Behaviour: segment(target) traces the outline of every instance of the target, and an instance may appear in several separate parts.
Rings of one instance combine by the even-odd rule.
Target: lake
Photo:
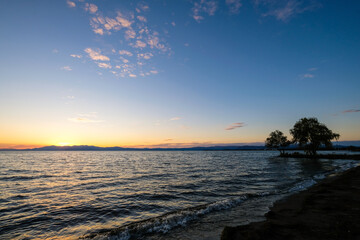
[[[237,225],[260,220],[273,202],[287,195],[309,187],[329,174],[345,170],[359,163],[352,160],[321,160],[277,158],[278,152],[268,151],[118,151],[109,152],[95,151],[57,151],[48,152],[14,151],[0,153],[0,239],[76,239],[80,238],[93,239],[219,239],[222,229],[226,225]]]

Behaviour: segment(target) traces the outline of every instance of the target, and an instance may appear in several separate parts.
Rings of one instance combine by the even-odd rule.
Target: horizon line
[[[163,150],[170,149],[183,149],[200,148],[223,147],[259,147],[265,146],[265,142],[249,142],[245,143],[174,143],[160,144],[148,145],[126,146],[102,146],[82,144],[68,145],[58,145],[54,144],[50,145],[33,145],[9,144],[9,147],[4,147],[0,148],[0,150],[30,150],[39,149],[47,147],[57,147],[61,148],[76,147],[87,147],[106,148],[110,148],[137,149],[165,149]],[[333,143],[346,143],[357,142],[358,145],[360,145],[360,140],[348,140],[344,141],[333,141]],[[2,144],[5,145],[7,144]]]

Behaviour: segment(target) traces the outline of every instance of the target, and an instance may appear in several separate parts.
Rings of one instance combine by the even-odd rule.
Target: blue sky
[[[60,145],[89,144],[104,146],[182,146],[209,145],[219,143],[236,143],[263,142],[269,132],[279,128],[288,136],[288,131],[299,118],[306,117],[316,117],[341,135],[341,140],[360,140],[360,80],[360,36],[359,17],[360,3],[356,1],[284,0],[234,0],[122,1],[100,0],[15,1],[3,0],[0,4],[1,35],[0,46],[0,147],[56,144]]]

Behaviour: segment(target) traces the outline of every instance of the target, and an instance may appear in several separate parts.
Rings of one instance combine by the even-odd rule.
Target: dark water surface
[[[218,239],[223,226],[243,224],[252,221],[260,220],[272,202],[286,195],[311,186],[328,174],[355,166],[358,162],[350,160],[332,160],[286,159],[274,157],[279,153],[270,151],[208,152],[177,151],[165,152],[90,152],[0,152],[0,239],[73,239],[82,238],[105,239]]]

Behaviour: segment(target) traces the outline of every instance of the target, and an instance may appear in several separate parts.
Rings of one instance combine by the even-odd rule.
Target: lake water
[[[222,230],[225,225],[237,225],[260,220],[273,202],[282,197],[308,187],[312,185],[329,174],[347,169],[356,165],[357,161],[347,160],[319,160],[283,158],[277,158],[278,153],[270,151],[171,151],[153,152],[147,151],[119,152],[30,152],[0,152],[0,239],[76,239],[80,238],[91,239],[219,239]]]

